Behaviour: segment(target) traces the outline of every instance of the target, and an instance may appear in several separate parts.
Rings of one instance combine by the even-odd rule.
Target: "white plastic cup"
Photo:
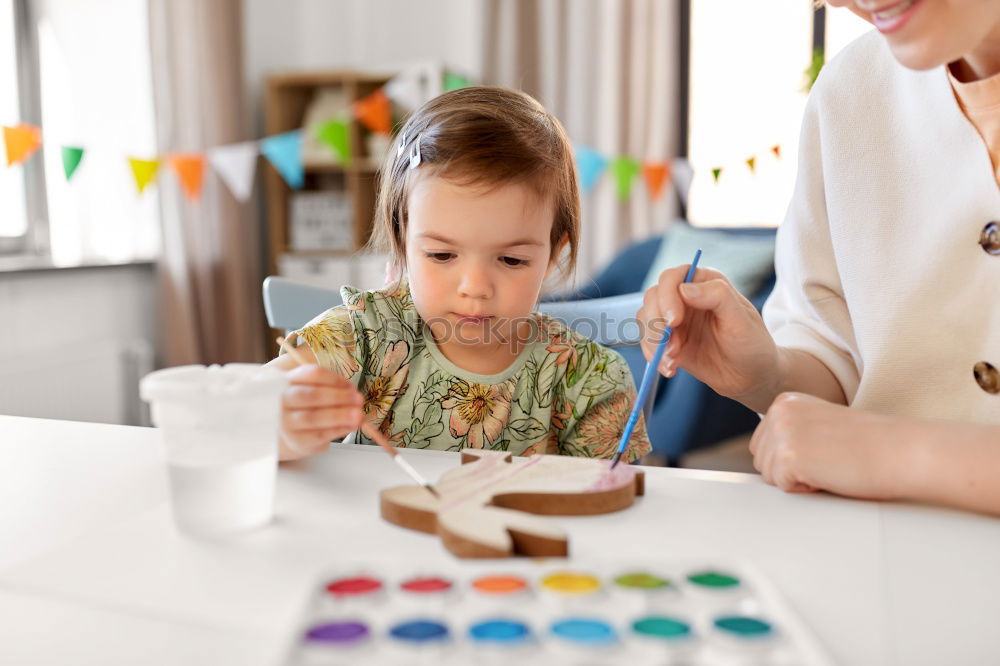
[[[161,431],[167,459],[172,510],[177,526],[186,533],[198,536],[221,536],[257,528],[269,523],[273,516],[274,492],[277,463],[281,394],[288,382],[281,370],[254,364],[234,363],[223,366],[188,365],[158,370],[144,377],[140,384],[140,397],[150,403],[153,424]]]

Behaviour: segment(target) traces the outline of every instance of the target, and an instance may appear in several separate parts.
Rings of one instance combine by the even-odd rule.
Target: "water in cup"
[[[185,366],[157,371],[144,378],[140,387],[142,398],[150,402],[153,422],[163,433],[173,514],[177,525],[187,533],[208,536],[244,531],[267,524],[272,519],[281,392],[288,382],[279,370],[252,364],[231,364],[224,366]]]

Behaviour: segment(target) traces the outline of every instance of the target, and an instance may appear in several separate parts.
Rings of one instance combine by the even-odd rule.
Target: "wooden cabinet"
[[[307,126],[310,109],[320,94],[333,95],[343,100],[343,113],[348,120],[349,159],[335,164],[332,159],[316,160],[304,152],[304,187],[300,190],[292,190],[269,163],[265,168],[265,186],[269,243],[267,271],[271,274],[279,273],[279,256],[308,257],[320,260],[329,257],[345,258],[363,247],[370,237],[376,193],[376,177],[381,156],[373,153],[373,145],[381,142],[386,145],[389,138],[375,137],[353,117],[350,106],[385,85],[392,76],[341,70],[333,71],[278,74],[267,77],[265,91],[265,135],[273,135],[302,128],[305,132],[304,142],[314,141],[309,135],[316,128]],[[341,191],[350,205],[350,228],[352,237],[349,248],[334,250],[291,247],[290,213],[292,198],[296,192],[326,192]]]

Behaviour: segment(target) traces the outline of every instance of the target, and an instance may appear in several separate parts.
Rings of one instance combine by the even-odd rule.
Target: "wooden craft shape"
[[[530,514],[559,515],[590,515],[614,512],[631,506],[636,496],[644,494],[643,473],[628,464],[621,464],[611,471],[609,460],[538,454],[524,459],[499,450],[464,449],[462,453],[462,465],[444,474],[434,486],[440,500],[420,485],[401,486],[385,489],[380,494],[380,508],[383,519],[399,526],[439,535],[446,548],[457,557],[568,556],[568,537],[554,522]]]

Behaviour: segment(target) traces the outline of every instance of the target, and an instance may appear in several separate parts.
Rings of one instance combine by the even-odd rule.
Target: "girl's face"
[[[827,0],[828,4],[840,7],[846,7],[872,24],[884,35],[896,59],[907,68],[923,70],[964,59],[980,78],[1000,72],[1000,0]]]
[[[554,203],[540,200],[528,186],[512,183],[491,189],[474,188],[455,184],[441,177],[425,176],[416,181],[409,194],[405,251],[410,290],[418,313],[428,325],[441,351],[453,361],[464,354],[496,352],[500,357],[517,352],[510,342],[518,332],[512,325],[527,318],[537,302],[543,280],[553,265],[550,237],[554,214]]]

